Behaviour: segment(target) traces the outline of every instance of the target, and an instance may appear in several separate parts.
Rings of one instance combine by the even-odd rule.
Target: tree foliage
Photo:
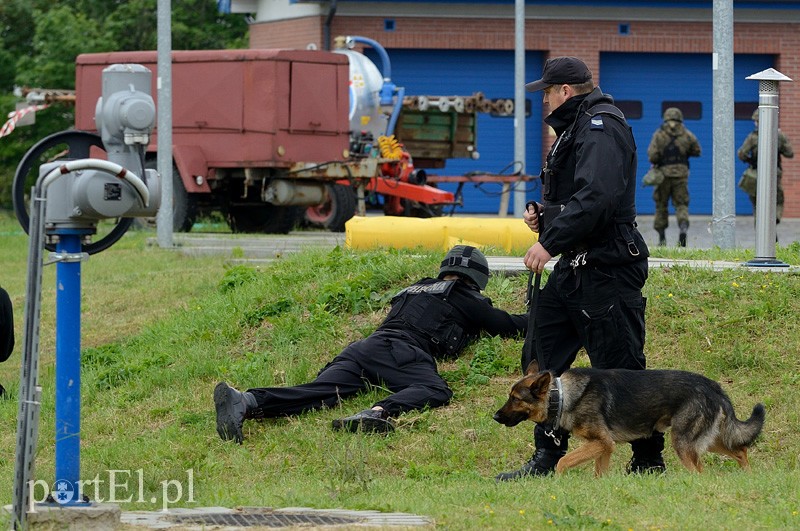
[[[82,53],[157,49],[157,0],[0,0],[0,127],[9,112],[14,111],[13,87],[20,86],[55,89],[73,89],[75,85],[75,58]],[[182,0],[171,2],[172,49],[215,49],[247,47],[247,21],[242,15],[225,15],[218,13],[216,0]],[[57,104],[37,113],[35,126],[17,128],[11,135],[0,138],[0,208],[11,208],[10,193],[14,172],[19,161],[29,148],[47,135],[72,127],[74,116],[71,107]]]

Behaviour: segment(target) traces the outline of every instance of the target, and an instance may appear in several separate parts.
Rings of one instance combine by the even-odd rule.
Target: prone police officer
[[[333,421],[333,429],[346,431],[389,432],[395,429],[395,417],[407,411],[445,406],[452,398],[452,391],[438,373],[436,359],[455,357],[482,332],[507,337],[524,334],[527,327],[527,314],[513,315],[494,307],[490,299],[481,294],[489,279],[488,262],[481,251],[471,246],[457,245],[448,252],[441,264],[437,278],[424,278],[393,296],[389,313],[377,330],[367,337],[351,344],[322,369],[312,382],[290,387],[254,388],[241,392],[223,382],[217,383],[214,394],[218,435],[225,440],[243,441],[243,420],[295,415],[325,407],[335,407],[342,398],[354,395],[370,386],[383,385],[393,393],[366,410]]]

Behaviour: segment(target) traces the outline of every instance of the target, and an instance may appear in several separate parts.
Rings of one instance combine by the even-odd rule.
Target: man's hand
[[[538,233],[540,224],[539,223],[539,219],[538,212],[542,211],[542,205],[538,203],[530,201],[526,206],[526,209],[523,215],[524,222],[527,224],[532,231]]]
[[[547,264],[552,257],[548,251],[538,242],[528,249],[524,258],[524,264],[528,269],[537,274],[541,274]]]

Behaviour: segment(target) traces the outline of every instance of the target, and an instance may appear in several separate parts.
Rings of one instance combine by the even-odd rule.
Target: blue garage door
[[[710,54],[655,54],[601,53],[601,89],[610,94],[625,106],[636,140],[639,154],[638,179],[648,170],[647,149],[653,134],[662,122],[662,109],[665,104],[677,103],[691,110],[688,114],[684,109],[686,127],[697,136],[702,148],[702,157],[690,159],[690,172],[689,185],[691,214],[711,215],[713,210],[712,155],[713,144],[712,131],[713,116],[712,101],[712,62]],[[752,55],[738,54],[734,61],[734,99],[736,108],[734,152],[742,142],[753,126],[750,116],[758,101],[758,83],[744,78],[772,66],[773,60],[770,55]],[[653,188],[637,188],[637,211],[642,214],[654,214]],[[752,208],[746,195],[736,187],[736,214],[752,214]],[[736,158],[736,175],[729,176],[735,185],[746,166]]]
[[[399,87],[404,87],[406,96],[468,96],[480,91],[488,98],[514,98],[514,51],[418,50],[387,49],[391,64],[392,81]],[[512,173],[514,157],[514,117],[493,117],[486,113],[479,113],[477,127],[479,160],[452,159],[447,162],[445,168],[427,171],[440,175],[463,175],[470,172]],[[480,185],[469,183],[463,186],[464,205],[455,211],[465,213],[498,213],[501,185],[493,183]],[[531,114],[526,120],[526,141],[527,173],[537,175],[541,166],[541,103],[536,95],[529,94]],[[539,77],[542,69],[541,53],[528,52],[526,62],[526,78],[535,79]],[[537,180],[528,184],[528,197],[532,199],[540,197]],[[367,48],[366,55],[378,65],[382,64],[373,50]],[[457,184],[440,184],[441,188],[455,192]],[[509,214],[513,209],[513,199],[509,204]]]

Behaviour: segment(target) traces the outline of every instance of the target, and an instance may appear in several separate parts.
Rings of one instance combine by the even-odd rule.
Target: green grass
[[[751,451],[752,472],[743,472],[730,460],[707,455],[702,476],[685,472],[670,449],[665,455],[670,472],[664,477],[631,477],[623,474],[630,447],[620,444],[608,475],[596,480],[589,465],[562,476],[496,485],[493,475],[520,466],[532,453],[532,423],[508,429],[491,420],[518,374],[520,340],[481,338],[459,359],[439,365],[456,396],[448,407],[400,416],[398,431],[388,436],[363,436],[331,431],[331,419],[365,408],[386,392],[378,388],[345,402],[342,407],[284,419],[245,422],[245,445],[222,442],[216,434],[211,394],[215,383],[223,379],[240,388],[298,384],[308,380],[345,345],[369,333],[380,323],[390,297],[407,283],[437,271],[441,252],[318,250],[285,257],[259,272],[240,266],[226,268],[222,258],[190,258],[145,244],[150,233],[130,232],[116,246],[91,258],[83,267],[81,477],[104,480],[97,493],[105,500],[110,495],[109,470],[121,470],[115,480],[129,487],[115,492],[123,510],[161,510],[166,481],[180,482],[184,491],[174,507],[245,506],[340,508],[407,512],[430,516],[443,529],[775,529],[800,528],[800,432],[800,359],[800,279],[797,275],[735,270],[716,272],[678,267],[652,269],[647,285],[647,354],[650,367],[694,370],[721,381],[742,418],[760,401],[768,408],[764,433]],[[0,379],[14,398],[0,404],[0,477],[13,478],[27,238],[8,216],[0,218],[0,283],[9,290],[15,305],[18,346],[10,361],[0,364]],[[51,265],[44,277],[41,367],[43,397],[35,478],[51,483],[54,475],[54,279]],[[486,292],[497,306],[522,312],[527,275],[512,277],[492,276]],[[748,260],[747,251],[692,251],[692,259]],[[794,265],[799,264],[797,243],[778,248],[778,258]],[[0,495],[2,504],[11,503],[11,479]]]

